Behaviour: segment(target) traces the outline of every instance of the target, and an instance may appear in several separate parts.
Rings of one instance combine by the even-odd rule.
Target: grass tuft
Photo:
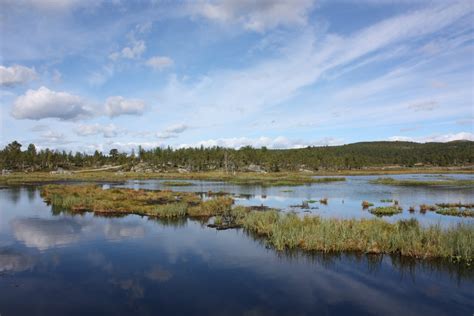
[[[391,216],[397,214],[402,213],[402,208],[397,206],[385,206],[381,207],[378,207],[370,209],[369,210],[370,213],[375,215],[378,216]]]

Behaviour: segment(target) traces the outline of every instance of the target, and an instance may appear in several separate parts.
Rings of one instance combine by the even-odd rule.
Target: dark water
[[[9,188],[0,190],[0,310],[1,316],[16,315],[136,315],[316,315],[362,315],[373,314],[396,315],[472,315],[474,311],[474,270],[436,261],[416,261],[387,256],[302,254],[296,253],[279,253],[265,247],[264,243],[240,230],[215,231],[196,221],[186,220],[167,222],[150,220],[136,216],[117,218],[102,218],[87,214],[83,216],[53,215],[50,208],[44,204],[36,188]],[[320,191],[312,192],[306,187],[300,187],[287,197],[297,199],[322,196]],[[280,194],[281,188],[247,188],[253,192],[267,195],[267,200]],[[347,188],[329,197],[330,203],[340,195],[348,204],[350,193]],[[449,194],[460,199],[471,199],[463,190],[453,188]],[[392,195],[411,196],[401,188],[383,188],[383,193],[390,189]],[[154,186],[153,181],[139,186]],[[422,195],[413,191],[413,197]],[[429,197],[432,193],[422,193]]]

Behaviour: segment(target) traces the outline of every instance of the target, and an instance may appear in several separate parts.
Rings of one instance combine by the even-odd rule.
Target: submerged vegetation
[[[428,181],[422,180],[396,179],[388,177],[379,178],[370,182],[374,184],[390,185],[399,186],[474,186],[474,180],[456,180],[452,179],[448,180]]]
[[[474,243],[474,224],[459,224],[455,227],[443,229],[439,226],[422,227],[416,220],[402,220],[395,223],[389,223],[379,219],[325,219],[315,216],[300,217],[291,213],[284,213],[262,206],[253,207],[233,206],[234,200],[228,196],[217,196],[203,201],[198,194],[193,193],[166,191],[154,191],[123,189],[115,189],[103,190],[100,186],[86,185],[70,186],[49,185],[43,187],[41,194],[44,200],[56,208],[61,208],[76,212],[90,211],[100,215],[105,214],[113,215],[136,214],[166,219],[192,217],[208,219],[213,217],[213,223],[209,225],[218,229],[242,228],[266,239],[271,246],[278,250],[298,248],[307,251],[335,252],[340,251],[355,251],[367,253],[384,253],[423,258],[447,258],[469,264],[473,261]],[[402,212],[398,206],[372,208],[368,211],[383,214]]]

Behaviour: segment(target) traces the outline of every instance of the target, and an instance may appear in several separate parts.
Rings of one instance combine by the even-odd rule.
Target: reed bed
[[[242,225],[245,229],[267,238],[269,243],[278,250],[298,248],[308,251],[321,251],[325,252],[344,251],[357,251],[367,253],[384,253],[397,254],[419,258],[449,258],[456,261],[462,261],[468,264],[472,263],[474,252],[474,224],[459,224],[455,227],[443,229],[439,226],[421,227],[416,219],[402,220],[392,224],[379,219],[362,219],[358,220],[336,219],[323,219],[319,217],[309,216],[301,218],[293,214],[282,214],[275,212],[252,212],[243,218]]]

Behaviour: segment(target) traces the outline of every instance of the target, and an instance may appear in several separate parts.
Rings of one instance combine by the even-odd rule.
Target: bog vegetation
[[[299,249],[306,251],[321,251],[325,252],[352,251],[368,253],[380,253],[397,254],[419,258],[445,258],[471,264],[474,254],[474,225],[468,223],[445,229],[438,226],[422,227],[415,219],[401,220],[395,223],[389,223],[379,219],[324,219],[317,216],[300,217],[291,213],[283,213],[264,207],[254,207],[234,206],[234,200],[228,196],[216,195],[205,201],[196,193],[165,191],[154,191],[123,189],[115,189],[103,190],[100,186],[88,185],[68,186],[50,185],[43,187],[41,194],[45,201],[51,204],[57,211],[62,209],[80,213],[89,211],[99,215],[113,215],[136,214],[167,219],[188,217],[214,219],[210,226],[220,229],[236,228],[240,227],[267,240],[276,250]],[[400,211],[398,206],[375,208],[376,212]]]

